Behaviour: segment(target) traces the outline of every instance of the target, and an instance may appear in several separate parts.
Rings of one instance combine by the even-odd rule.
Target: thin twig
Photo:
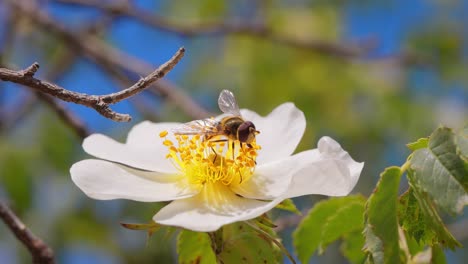
[[[70,91],[55,84],[44,81],[34,78],[35,74],[39,68],[39,63],[34,63],[26,69],[19,71],[15,71],[4,68],[0,68],[0,79],[4,81],[8,81],[24,85],[48,94],[65,101],[79,104],[93,108],[102,115],[115,121],[126,122],[132,120],[129,114],[120,114],[110,109],[108,105],[117,103],[142,91],[152,83],[158,80],[167,74],[180,60],[184,56],[185,48],[180,48],[172,58],[147,76],[143,78],[127,89],[114,93],[106,95],[91,95]]]
[[[26,246],[33,258],[33,263],[47,264],[51,264],[55,263],[54,258],[54,254],[51,248],[48,247],[41,239],[34,235],[14,213],[7,205],[0,201],[0,217],[8,227],[21,242]]]
[[[34,24],[42,28],[45,32],[54,34],[66,43],[68,48],[75,49],[78,53],[82,54],[98,65],[110,71],[116,67],[135,74],[142,76],[148,75],[152,68],[152,66],[108,45],[98,38],[90,35],[84,35],[71,32],[57,21],[53,20],[45,13],[39,9],[25,4],[21,1],[9,0],[5,0],[8,4],[19,12],[25,17],[32,20]],[[172,103],[181,109],[190,116],[197,119],[204,118],[212,115],[195,102],[180,89],[165,80],[162,80],[152,86],[158,94],[168,99]],[[127,78],[124,75],[120,78]]]

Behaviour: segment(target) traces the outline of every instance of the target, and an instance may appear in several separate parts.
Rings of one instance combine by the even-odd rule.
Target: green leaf
[[[436,245],[431,248],[432,250],[432,254],[431,263],[434,264],[446,264],[447,262],[445,256],[445,255],[442,248]]]
[[[426,216],[420,207],[418,202],[413,192],[412,187],[410,189],[401,196],[400,195],[399,214],[399,220],[402,227],[418,244],[426,244],[431,242],[435,235],[428,225],[427,221]]]
[[[413,187],[421,190],[429,194],[437,205],[446,211],[452,214],[460,213],[463,208],[468,202],[468,196],[467,192],[468,186],[468,172],[462,160],[456,153],[456,146],[454,140],[454,135],[450,129],[446,128],[439,128],[431,135],[428,147],[420,149],[414,152],[410,160],[411,168],[414,172]]]
[[[267,228],[275,228],[277,227],[272,221],[266,214],[263,215],[254,219],[254,221],[257,225],[261,225]]]
[[[363,196],[349,196],[347,197],[333,198],[317,203],[299,225],[293,235],[294,239],[294,243],[299,259],[305,264],[316,250],[322,251],[329,244],[335,240],[348,233],[357,230],[362,230],[363,226],[364,200]]]
[[[281,251],[277,246],[268,239],[260,234],[245,223],[237,223],[229,225],[223,227],[223,245],[222,250],[218,256],[221,261],[226,264],[247,263],[280,263],[282,259]],[[267,232],[273,237],[277,237],[270,228]]]
[[[416,141],[417,142],[408,143],[407,146],[410,150],[415,151],[422,148],[426,148],[428,146],[429,138],[421,138]]]
[[[275,208],[292,212],[299,215],[303,215],[302,214],[297,208],[293,201],[293,200],[288,198],[288,199],[283,200],[280,204],[278,204]]]
[[[329,244],[346,234],[356,230],[362,230],[364,226],[364,220],[365,200],[363,199],[358,201],[350,203],[340,208],[336,211],[334,215],[330,216],[323,227],[322,234],[322,240],[319,247],[319,254],[322,254],[323,252]]]
[[[374,263],[400,263],[399,248],[398,226],[397,217],[397,207],[398,189],[401,176],[401,171],[399,167],[389,167],[382,173],[379,181],[373,193],[368,200],[366,210],[366,225],[365,229],[366,245],[366,250],[370,253],[369,256]]]
[[[186,230],[182,230],[179,234],[177,240],[177,251],[179,259],[179,263],[183,264],[190,263],[206,264],[217,263],[215,254],[211,247],[211,241],[209,235],[206,233],[197,232]]]
[[[415,178],[413,170],[409,170],[407,174],[408,179],[411,187],[413,191],[414,196],[418,203],[420,212],[419,213],[418,218],[414,219],[414,221],[420,221],[419,224],[423,225],[423,229],[415,227],[417,228],[415,229],[422,233],[418,236],[425,242],[430,244],[428,245],[435,245],[439,244],[445,247],[453,249],[458,246],[459,247],[461,246],[447,229],[444,224],[432,202],[428,194],[421,191],[417,189],[413,186]],[[415,236],[410,231],[409,234]]]
[[[465,162],[468,162],[468,124],[467,126],[456,134],[455,141],[457,148],[457,152]]]
[[[350,233],[343,236],[343,242],[341,245],[340,249],[343,254],[348,260],[351,263],[359,264],[363,263],[365,259],[365,255],[363,251],[365,240],[361,230],[357,231],[355,231]]]

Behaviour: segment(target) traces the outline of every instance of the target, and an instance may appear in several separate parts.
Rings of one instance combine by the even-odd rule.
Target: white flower
[[[173,201],[158,212],[152,219],[156,222],[164,225],[177,226],[196,231],[207,232],[215,231],[224,225],[257,217],[268,211],[285,199],[310,194],[319,194],[331,196],[346,196],[353,188],[358,180],[364,164],[356,162],[330,137],[322,137],[318,143],[318,148],[292,155],[304,132],[306,123],[303,113],[291,103],[285,103],[276,108],[267,117],[261,117],[257,113],[243,109],[241,113],[244,119],[252,121],[260,132],[253,147],[240,152],[238,146],[235,154],[220,143],[209,144],[198,137],[176,136],[164,132],[176,127],[179,123],[153,123],[146,121],[137,125],[130,131],[125,144],[120,143],[102,134],[93,134],[84,140],[83,147],[86,152],[98,158],[79,161],[72,166],[70,171],[74,183],[89,197],[102,200],[117,199],[127,199],[145,202]],[[216,148],[216,159],[212,152]]]

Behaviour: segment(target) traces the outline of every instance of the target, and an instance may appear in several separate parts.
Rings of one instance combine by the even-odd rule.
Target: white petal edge
[[[294,152],[304,133],[306,125],[305,116],[293,103],[288,102],[277,107],[269,114],[265,118],[252,111],[242,108],[241,113],[244,119],[253,122],[260,134],[256,137],[258,145],[262,147],[257,158],[257,162],[259,165],[288,157]]]
[[[318,194],[330,196],[343,196],[349,194],[356,184],[362,171],[364,164],[354,161],[351,157],[336,141],[329,137],[322,137],[318,143],[318,150],[305,151],[293,156],[296,160],[297,168],[292,176],[291,184],[287,192],[282,197],[289,198],[312,194]]]
[[[179,175],[170,175],[152,172],[137,170],[110,162],[101,160],[89,159],[77,162],[71,167],[70,171],[73,182],[88,196],[92,198],[101,200],[122,199],[127,199],[137,201],[148,202],[167,201],[186,198],[197,194],[199,190],[190,189],[184,177]]]
[[[89,154],[102,159],[124,164],[133,167],[140,169],[165,173],[175,173],[178,171],[165,156],[168,152],[167,148],[162,143],[163,140],[159,137],[159,133],[165,130],[168,130],[179,124],[177,123],[159,123],[157,124],[146,121],[134,126],[129,133],[126,144],[120,143],[109,137],[101,134],[93,134],[87,137],[83,142],[83,149]]]
[[[231,184],[231,189],[237,194],[247,198],[263,200],[272,200],[282,195],[288,190],[292,176],[297,167],[297,160],[296,156],[291,156],[286,159],[257,166],[254,173],[250,179],[239,184]]]
[[[278,199],[267,202],[244,198],[237,196],[233,193],[229,191],[223,195],[223,203],[227,208],[219,208],[208,204],[203,200],[201,195],[181,200],[174,201],[160,210],[153,218],[154,221],[163,225],[175,226],[180,227],[194,231],[203,232],[210,232],[218,230],[221,226],[240,221],[243,221],[255,218],[270,210],[284,199]]]

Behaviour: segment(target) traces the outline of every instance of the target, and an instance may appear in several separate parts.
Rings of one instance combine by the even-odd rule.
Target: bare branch
[[[165,76],[165,74],[169,72],[180,60],[183,57],[185,50],[184,48],[180,48],[178,51],[169,61],[162,65],[155,71],[151,73],[146,77],[141,79],[136,83],[132,86],[127,89],[105,96],[101,98],[103,102],[110,104],[116,103],[122,100],[138,93],[142,91],[152,83],[160,79]]]
[[[45,93],[49,94],[62,100],[79,104],[93,108],[102,115],[115,121],[126,122],[130,121],[131,117],[126,114],[120,114],[115,112],[109,108],[109,104],[114,104],[138,93],[142,91],[152,83],[158,80],[167,74],[180,60],[184,56],[185,48],[180,48],[172,58],[146,77],[142,78],[132,86],[124,90],[114,93],[106,95],[88,95],[67,90],[55,84],[44,81],[34,78],[34,75],[39,68],[39,63],[34,63],[26,69],[19,71],[15,71],[4,68],[0,68],[0,79],[4,81],[8,81],[24,85]]]
[[[108,71],[118,73],[112,70],[117,67],[129,72],[135,73],[140,76],[148,75],[153,67],[150,65],[118,50],[111,46],[104,43],[101,39],[88,35],[79,35],[69,31],[66,27],[48,17],[46,13],[37,8],[25,4],[21,1],[9,0],[5,0],[9,5],[18,11],[21,15],[30,19],[38,26],[48,33],[53,33],[66,43],[67,47],[74,49]],[[185,113],[197,119],[204,118],[212,115],[201,107],[188,96],[173,84],[162,80],[152,86],[159,95],[166,97],[175,105],[182,109]],[[129,79],[124,76],[120,76],[121,79]]]
[[[54,258],[54,254],[51,248],[48,247],[41,239],[34,235],[16,215],[10,209],[7,205],[0,201],[0,217],[8,227],[21,242],[26,246],[33,258],[33,263],[47,264],[51,264],[55,263]]]

